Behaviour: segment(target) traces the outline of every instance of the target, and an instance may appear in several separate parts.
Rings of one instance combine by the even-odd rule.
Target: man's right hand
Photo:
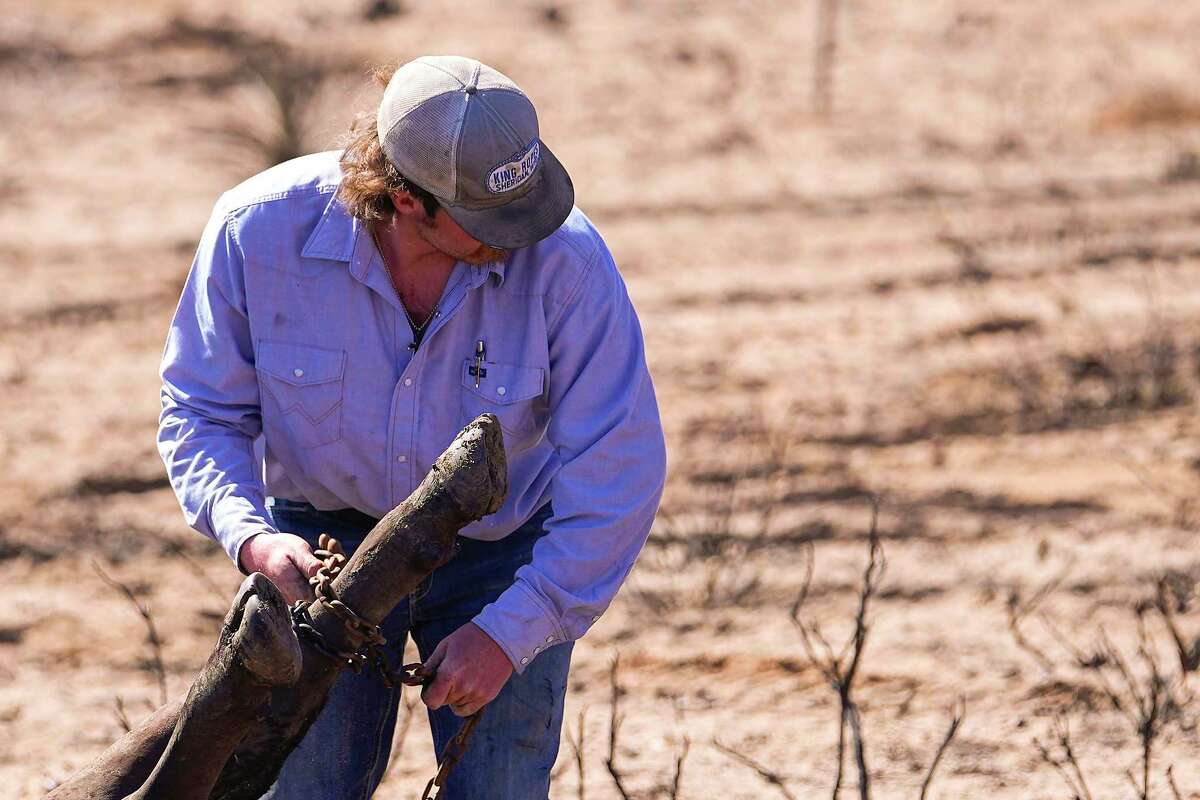
[[[281,592],[289,604],[299,600],[310,600],[315,597],[307,579],[316,574],[322,563],[313,554],[310,545],[301,537],[286,533],[263,533],[254,535],[242,544],[239,551],[239,564],[245,573],[259,572],[269,578]]]

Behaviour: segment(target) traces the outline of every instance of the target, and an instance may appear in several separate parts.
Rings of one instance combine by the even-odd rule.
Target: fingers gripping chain
[[[348,560],[338,540],[322,532],[314,554],[323,564],[309,581],[317,601],[342,620],[353,640],[363,642],[356,651],[337,650],[312,624],[306,601],[297,601],[292,608],[293,623],[298,635],[303,637],[318,651],[359,673],[364,665],[371,664],[376,668],[385,684],[390,688],[400,685],[411,686],[426,686],[434,680],[437,672],[421,663],[406,664],[397,669],[391,668],[381,647],[387,643],[378,626],[361,617],[335,595],[331,584]],[[437,800],[451,771],[465,754],[468,740],[482,714],[482,709],[465,719],[458,733],[448,742],[441,755],[438,772],[425,787],[420,800]]]

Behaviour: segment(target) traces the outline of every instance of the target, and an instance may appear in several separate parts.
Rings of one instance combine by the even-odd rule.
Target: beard
[[[477,249],[470,254],[459,258],[466,263],[477,266],[492,262],[501,261],[507,259],[507,251],[481,243]]]
[[[424,220],[417,223],[416,230],[419,236],[427,243],[439,252],[465,263],[477,266],[492,262],[505,260],[508,254],[506,250],[477,242],[474,247],[463,251],[448,247],[433,218],[427,216]]]

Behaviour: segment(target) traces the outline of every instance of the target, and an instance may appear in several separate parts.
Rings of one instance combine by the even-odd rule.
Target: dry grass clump
[[[1171,321],[1157,308],[1149,307],[1141,336],[1122,342],[1116,341],[1109,332],[1098,328],[1092,332],[1084,346],[1069,346],[1048,358],[1040,360],[1019,352],[1012,368],[1002,373],[1010,388],[1019,397],[1023,430],[1069,427],[1074,423],[1090,424],[1097,416],[1111,416],[1114,412],[1151,411],[1189,404],[1195,399],[1200,366],[1197,345],[1185,332],[1186,328]]]
[[[1136,129],[1150,127],[1176,127],[1200,124],[1200,96],[1178,87],[1159,85],[1142,87],[1113,99],[1098,112],[1094,120],[1094,128],[1103,131]]]
[[[843,787],[848,744],[856,767],[858,793],[861,800],[872,798],[872,776],[868,764],[868,751],[862,714],[855,696],[855,688],[863,667],[867,642],[872,628],[870,609],[879,592],[886,570],[887,562],[878,530],[879,502],[876,497],[873,501],[870,527],[867,534],[868,554],[860,582],[852,631],[841,646],[835,647],[825,635],[823,625],[806,614],[805,605],[811,588],[815,559],[811,545],[806,549],[805,572],[789,615],[798,633],[804,654],[810,666],[822,676],[839,701],[834,778],[831,793],[832,800],[837,800]],[[957,736],[966,714],[965,699],[960,699],[949,712],[949,722],[942,740],[930,760],[920,788],[919,799],[925,800],[945,754]],[[713,746],[731,758],[756,772],[761,779],[774,788],[787,800],[796,800],[780,770],[763,764],[734,748],[714,739]]]
[[[204,23],[181,17],[170,20],[161,30],[130,45],[155,54],[183,54],[198,48],[210,55],[219,55],[222,66],[210,71],[172,73],[169,69],[154,79],[153,86],[174,91],[189,85],[211,93],[235,91],[240,93],[230,104],[237,112],[218,125],[198,128],[211,142],[251,157],[260,167],[269,166],[322,148],[312,127],[313,109],[320,98],[323,85],[332,78],[361,71],[361,66],[347,59],[325,56],[279,35],[252,32],[228,20]]]
[[[158,630],[148,604],[138,599],[137,592],[128,584],[113,578],[94,560],[93,568],[104,582],[121,593],[135,609],[147,629],[147,642],[150,652],[149,664],[156,677],[159,693],[159,705],[167,703],[167,680],[163,657],[163,640]],[[130,728],[120,696],[118,696],[116,709],[119,720],[127,732]]]
[[[993,365],[942,374],[922,388],[927,418],[913,422],[892,437],[901,441],[960,435],[993,435],[1084,428],[1125,419],[1140,414],[1189,405],[1200,395],[1200,347],[1179,326],[1154,325],[1141,337],[1118,345],[1097,334],[1081,346],[1067,347],[1056,353],[1036,354],[1017,346],[1013,355]]]
[[[886,560],[878,535],[878,501],[873,507],[868,543],[868,559],[863,575],[853,633],[839,650],[835,650],[823,634],[821,624],[802,617],[802,611],[811,586],[814,561],[810,554],[803,583],[790,612],[808,660],[822,675],[838,696],[840,709],[837,743],[837,762],[833,793],[835,799],[843,781],[847,727],[852,734],[860,791],[864,799],[870,795],[870,774],[866,760],[866,751],[860,710],[852,695],[870,629],[868,617],[870,603],[877,593],[886,570]]]
[[[1101,655],[1090,669],[1108,706],[1123,716],[1138,747],[1137,762],[1125,770],[1125,775],[1139,800],[1150,800],[1156,767],[1155,756],[1157,745],[1172,727],[1180,730],[1194,728],[1196,721],[1188,709],[1192,696],[1183,673],[1172,675],[1163,669],[1156,653],[1156,646],[1147,631],[1143,620],[1139,619],[1139,639],[1136,650],[1137,662],[1132,662],[1101,632],[1096,652]],[[1057,771],[1075,797],[1091,800],[1084,764],[1071,737],[1069,719],[1064,713],[1055,717],[1052,742],[1048,745],[1035,737],[1034,745],[1042,761]],[[1173,783],[1172,766],[1167,766],[1166,774]]]
[[[1186,150],[1177,154],[1164,171],[1162,178],[1165,183],[1176,184],[1200,181],[1200,155],[1190,150]]]
[[[618,760],[618,753],[620,749],[620,732],[626,714],[621,710],[621,699],[626,692],[619,679],[620,651],[613,654],[609,670],[609,713],[607,749],[603,757],[605,768],[616,792],[624,800],[645,796],[630,789],[631,781]],[[577,775],[576,792],[577,800],[587,800],[586,766],[589,752],[586,731],[587,706],[583,706],[580,710],[574,731],[567,725],[563,733],[572,754],[570,762],[564,763],[551,774],[552,781],[573,766]],[[684,767],[691,745],[690,737],[684,735],[675,754],[670,777],[659,781],[648,796],[663,797],[673,800],[683,797],[682,790]]]
[[[744,414],[718,418],[706,436],[718,439],[718,446],[707,440],[703,448],[719,453],[713,459],[691,461],[686,478],[689,488],[685,499],[672,502],[661,510],[650,540],[649,560],[665,575],[695,574],[697,565],[702,575],[698,588],[691,592],[651,591],[638,587],[631,588],[630,596],[659,613],[681,605],[710,609],[753,605],[761,585],[760,569],[751,556],[774,544],[781,531],[780,518],[804,470],[795,457],[795,448],[799,441],[798,415],[790,411],[781,418],[773,417],[757,406]]]
[[[1060,363],[1070,383],[1070,400],[1066,405],[1067,413],[1121,409],[1140,409],[1155,410],[1189,404],[1195,397],[1197,369],[1197,349],[1184,343],[1176,331],[1164,328],[1152,331],[1142,340],[1123,348],[1100,348],[1062,357]]]
[[[617,760],[619,733],[623,716],[619,709],[619,703],[623,690],[619,682],[619,652],[614,656],[610,669],[610,711],[608,745],[607,755],[604,763],[615,787],[623,800],[631,800],[632,795],[627,787],[628,781],[622,772]],[[659,792],[654,796],[665,796],[672,800],[676,800],[680,797],[684,764],[690,749],[691,740],[684,735],[674,761],[672,778],[665,786],[665,792]],[[580,778],[579,787],[579,798],[583,800],[583,769],[584,759],[582,754],[583,728],[583,715],[581,711],[578,746],[575,748]]]
[[[1111,640],[1102,627],[1093,646],[1084,651],[1053,625],[1046,614],[1040,618],[1070,657],[1066,664],[1050,664],[1050,669],[1067,668],[1082,682],[1077,691],[1093,693],[1103,703],[1084,705],[1084,713],[1090,715],[1106,710],[1118,712],[1127,723],[1131,741],[1137,745],[1137,760],[1123,771],[1138,800],[1150,800],[1160,765],[1156,759],[1161,744],[1177,733],[1191,736],[1199,721],[1192,707],[1194,696],[1188,679],[1200,663],[1200,643],[1182,634],[1175,614],[1189,609],[1189,602],[1178,595],[1180,584],[1190,583],[1194,592],[1194,580],[1182,573],[1167,573],[1155,580],[1153,595],[1135,606],[1137,639],[1131,658]],[[1073,735],[1069,708],[1057,712],[1045,740],[1035,737],[1033,743],[1041,761],[1057,773],[1075,798],[1093,800],[1086,761],[1078,740]],[[1178,660],[1177,670],[1165,668],[1159,656],[1160,645],[1150,628],[1155,615],[1166,630]],[[1162,773],[1174,797],[1182,796],[1175,781],[1172,764]],[[1059,582],[1054,582],[1036,594],[1041,600],[1056,589]],[[1037,653],[1038,660],[1047,659],[1043,653]]]

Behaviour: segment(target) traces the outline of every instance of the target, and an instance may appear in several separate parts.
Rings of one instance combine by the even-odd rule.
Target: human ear
[[[404,191],[399,190],[390,192],[389,193],[394,207],[397,214],[401,216],[412,216],[425,217],[426,215],[424,207],[414,196]]]

